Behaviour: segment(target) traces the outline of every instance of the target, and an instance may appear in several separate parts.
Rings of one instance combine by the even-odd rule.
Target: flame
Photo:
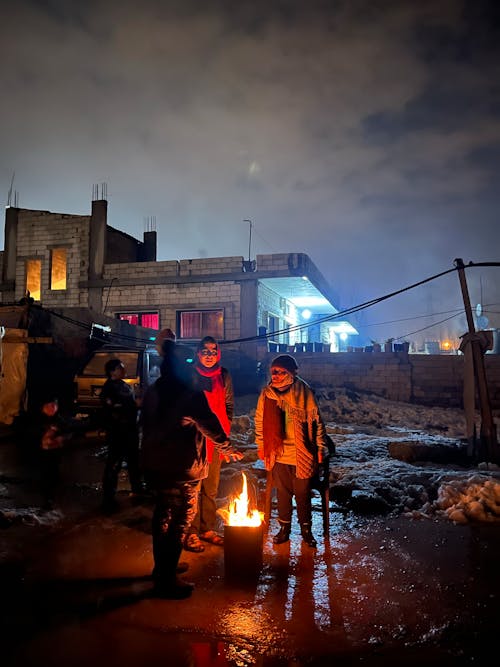
[[[263,513],[255,509],[250,512],[249,505],[247,479],[245,473],[242,473],[243,479],[243,488],[241,494],[230,502],[229,509],[226,518],[226,524],[232,526],[260,526],[263,520]]]

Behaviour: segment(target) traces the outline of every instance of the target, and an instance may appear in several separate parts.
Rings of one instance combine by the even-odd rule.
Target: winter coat
[[[313,391],[305,381],[296,375],[293,383],[284,391],[277,391],[270,383],[263,388],[258,400],[255,416],[255,441],[258,447],[259,458],[264,459],[266,470],[271,470],[276,462],[276,451],[271,451],[264,441],[264,408],[267,398],[273,407],[286,412],[293,421],[296,452],[296,478],[305,479],[310,478],[317,472],[318,464],[318,455],[320,451],[324,459],[328,454],[328,446],[326,430]]]
[[[204,479],[208,473],[208,466],[205,437],[211,439],[220,453],[225,454],[234,451],[227,436],[215,414],[211,411],[204,393],[193,388],[191,384],[172,377],[162,377],[147,389],[143,399],[140,418],[142,432],[141,453],[141,462],[146,478],[159,488],[178,482],[194,481]]]
[[[108,429],[119,428],[135,428],[138,410],[133,391],[129,384],[121,379],[112,379],[108,378],[102,388],[99,398],[103,408],[103,417],[104,427]]]
[[[220,375],[222,382],[224,398],[222,405],[222,395],[219,404],[218,400],[212,401],[210,395],[213,390],[213,378],[210,370],[208,371],[202,367],[195,367],[193,375],[193,384],[196,389],[204,391],[210,406],[219,419],[227,435],[229,435],[234,412],[234,392],[232,380],[230,373],[225,367],[220,367]],[[209,439],[207,439],[207,453],[208,461],[211,462],[213,457],[214,443]],[[214,406],[218,405],[218,409]]]

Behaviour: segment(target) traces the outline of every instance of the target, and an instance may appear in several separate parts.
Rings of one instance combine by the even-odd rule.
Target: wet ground
[[[108,518],[99,513],[99,482],[103,463],[96,453],[103,444],[91,438],[73,446],[64,463],[65,490],[60,500],[61,515],[37,513],[34,526],[19,522],[0,528],[1,617],[3,665],[57,667],[161,665],[179,667],[222,667],[226,666],[295,667],[334,665],[484,665],[490,652],[497,653],[500,534],[498,525],[457,526],[442,519],[417,521],[407,518],[364,517],[332,508],[329,536],[322,536],[319,498],[314,498],[314,532],[318,539],[317,551],[303,544],[295,524],[290,543],[274,547],[271,537],[277,528],[274,516],[263,542],[262,566],[254,576],[242,567],[240,578],[226,575],[224,548],[208,545],[203,554],[183,553],[190,567],[185,577],[197,585],[191,598],[181,601],[154,599],[149,575],[152,568],[150,525],[151,503],[134,505],[127,494],[125,476],[120,497],[120,511]],[[36,474],[4,438],[0,443],[0,461],[4,487],[0,507],[6,508],[16,494],[28,517],[38,501]],[[240,561],[249,563],[242,552]]]

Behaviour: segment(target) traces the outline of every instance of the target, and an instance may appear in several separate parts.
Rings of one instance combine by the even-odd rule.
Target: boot
[[[175,577],[165,580],[160,579],[154,582],[153,595],[156,597],[167,599],[185,599],[191,596],[195,585],[182,579],[176,575]]]
[[[280,528],[279,532],[273,537],[273,544],[281,544],[286,542],[289,540],[291,528],[291,523],[288,523],[280,521],[279,520]]]
[[[311,526],[309,523],[301,524],[301,533],[303,540],[309,547],[313,548],[317,548],[317,542],[314,537],[311,531]]]

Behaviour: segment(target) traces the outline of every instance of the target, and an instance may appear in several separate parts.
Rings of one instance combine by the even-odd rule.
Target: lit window
[[[178,331],[180,332],[179,339],[198,340],[209,335],[221,341],[224,337],[224,315],[223,310],[208,310],[206,311],[180,311],[178,314]]]
[[[155,330],[159,330],[159,316],[158,312],[144,312],[142,313],[118,313],[117,318],[121,320],[127,321],[131,324],[153,329]]]
[[[50,290],[65,290],[67,286],[67,256],[65,247],[51,250],[51,262],[50,285]]]
[[[42,264],[41,260],[30,259],[26,261],[26,291],[30,297],[39,302],[41,298],[41,278]]]

